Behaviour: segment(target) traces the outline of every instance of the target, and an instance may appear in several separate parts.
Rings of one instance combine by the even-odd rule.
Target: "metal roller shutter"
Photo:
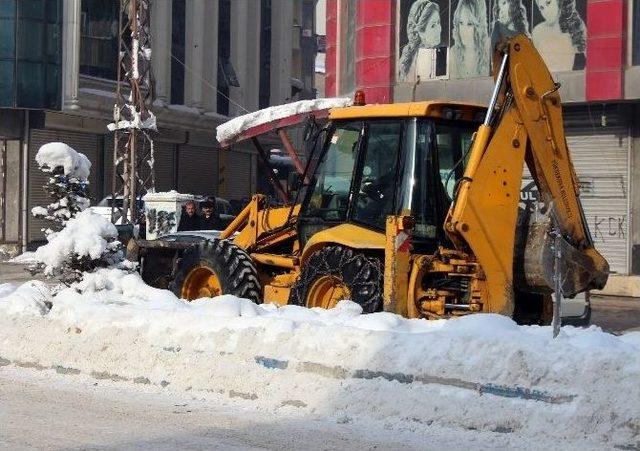
[[[629,268],[629,241],[628,206],[629,184],[628,174],[629,170],[629,143],[627,127],[617,126],[604,128],[572,128],[567,131],[567,141],[572,153],[573,162],[581,184],[581,198],[590,230],[597,248],[609,262],[612,271],[627,275]]]
[[[104,171],[104,189],[105,197],[111,195],[113,188],[112,189],[113,166],[113,156],[114,152],[113,145],[113,135],[108,135],[105,140],[104,161],[105,166]]]
[[[175,178],[175,156],[176,146],[172,144],[160,142],[155,142],[154,147],[154,166],[155,174],[156,192],[170,191],[176,189]]]
[[[234,199],[238,200],[252,196],[251,187],[255,185],[252,183],[251,156],[250,154],[232,151],[225,151],[224,160],[224,172],[225,176],[224,191],[224,197],[228,199]]]
[[[96,187],[100,179],[102,168],[97,135],[49,130],[32,129],[30,132],[29,155],[28,209],[29,213],[28,222],[28,242],[44,240],[45,236],[41,229],[51,226],[49,222],[41,219],[33,218],[30,214],[30,210],[36,206],[44,206],[52,202],[43,188],[49,179],[39,168],[35,160],[35,155],[41,146],[50,142],[64,142],[76,150],[86,155],[92,163],[91,174],[89,179],[91,187]]]
[[[183,145],[179,146],[178,161],[178,188],[181,193],[187,193],[205,195],[216,195],[218,183],[218,150],[211,148]]]
[[[609,262],[611,271],[627,275],[629,271],[629,217],[628,213],[629,201],[629,128],[622,113],[616,110],[605,110],[607,117],[607,125],[602,127],[600,110],[594,113],[585,108],[565,110],[565,132],[573,163],[581,185],[580,194],[589,228],[596,247]],[[523,189],[532,181],[526,167],[523,182]],[[523,192],[524,197],[531,196],[531,193]]]

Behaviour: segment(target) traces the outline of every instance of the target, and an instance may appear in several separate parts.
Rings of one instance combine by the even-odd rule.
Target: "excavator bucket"
[[[520,226],[518,230],[515,274],[516,284],[523,290],[541,293],[550,293],[554,291],[554,284],[556,273],[555,260],[556,256],[555,251],[559,251],[559,262],[558,273],[561,278],[562,296],[570,298],[581,292],[592,289],[602,289],[607,282],[609,267],[605,259],[593,248],[579,249],[558,233],[551,215],[538,213],[533,214],[523,213],[520,218]]]

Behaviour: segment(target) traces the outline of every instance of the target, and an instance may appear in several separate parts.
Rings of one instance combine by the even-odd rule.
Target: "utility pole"
[[[154,83],[151,69],[150,0],[120,0],[119,29],[119,49],[116,94],[116,103],[114,107],[114,122],[107,127],[114,132],[114,150],[112,192],[112,223],[121,218],[123,224],[135,223],[139,218],[137,199],[147,192],[153,192],[155,187],[153,138],[150,133],[156,131],[156,118],[149,109],[154,97]],[[121,207],[116,201],[120,196],[123,201]]]

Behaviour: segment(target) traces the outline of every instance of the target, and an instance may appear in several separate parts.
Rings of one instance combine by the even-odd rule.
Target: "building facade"
[[[487,104],[493,85],[490,63],[490,35],[499,24],[530,36],[561,87],[567,139],[581,184],[581,195],[590,229],[597,247],[609,261],[614,275],[640,275],[640,114],[640,0],[366,0],[326,0],[326,66],[325,89],[327,95],[350,95],[357,89],[365,90],[368,104],[433,99],[462,100]],[[523,181],[523,199],[535,197],[530,178]]]
[[[156,99],[151,108],[158,120],[158,132],[155,138],[155,163],[156,191],[177,190],[181,192],[239,199],[247,198],[256,191],[260,172],[254,149],[242,144],[221,151],[215,139],[215,127],[231,117],[265,107],[314,96],[313,42],[313,0],[158,0],[151,3],[152,60]],[[32,207],[48,203],[42,187],[46,180],[33,158],[42,143],[62,140],[88,157],[93,165],[90,180],[92,197],[97,201],[110,194],[113,169],[113,136],[105,127],[113,118],[117,73],[119,0],[6,0],[0,3],[0,165],[0,247],[12,253],[42,240],[44,223],[28,214]]]

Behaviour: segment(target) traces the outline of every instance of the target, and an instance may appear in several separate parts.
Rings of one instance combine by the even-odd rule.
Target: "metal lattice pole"
[[[153,100],[154,92],[154,85],[151,67],[150,0],[120,0],[119,31],[119,49],[116,96],[116,103],[114,107],[114,122],[108,126],[114,132],[114,149],[112,191],[112,222],[122,218],[122,224],[135,223],[139,218],[137,198],[155,189],[153,138],[149,133],[156,130],[156,120],[149,108]],[[116,200],[121,196],[123,201],[121,206]]]

